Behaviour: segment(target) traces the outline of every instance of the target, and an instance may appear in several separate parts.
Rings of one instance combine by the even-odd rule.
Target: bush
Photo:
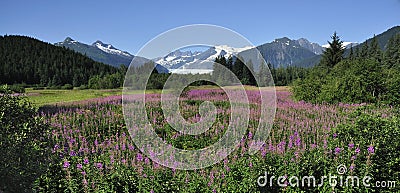
[[[332,129],[332,133],[338,136],[339,139],[337,144],[345,144],[355,143],[355,146],[365,149],[373,147],[367,151],[373,150],[373,153],[366,153],[366,157],[362,159],[357,159],[354,164],[358,167],[363,165],[366,166],[364,171],[359,171],[358,173],[371,175],[374,181],[396,181],[397,185],[400,181],[400,167],[399,169],[400,161],[400,140],[396,140],[400,138],[400,120],[398,116],[384,118],[381,116],[368,114],[364,113],[366,107],[362,107],[356,111],[351,115],[354,119],[354,123],[344,124]],[[396,186],[397,190],[392,192],[398,192],[400,188]],[[375,191],[379,191],[378,187]]]
[[[78,90],[83,90],[88,89],[87,85],[82,85],[80,86],[75,88]]]
[[[61,87],[61,89],[68,90],[72,90],[73,89],[73,85],[69,84],[65,84],[65,85]]]
[[[384,69],[378,61],[371,59],[358,59],[356,60],[345,60],[339,63],[331,69],[328,69],[324,72],[318,72],[323,67],[316,67],[311,74],[304,79],[295,82],[292,90],[295,98],[299,100],[302,100],[314,103],[359,103],[381,103],[395,105],[400,104],[399,98],[398,98],[400,90],[400,78],[398,78],[396,74],[400,73],[398,70],[392,69]]]
[[[46,154],[44,137],[48,129],[48,125],[43,123],[43,119],[36,116],[37,112],[36,108],[31,105],[26,99],[19,96],[10,95],[11,91],[9,91],[0,96],[0,123],[1,127],[0,134],[0,191],[11,192],[30,192],[34,181],[45,169]]]
[[[44,90],[45,88],[46,87],[41,87],[37,86],[32,88],[34,90]]]
[[[15,84],[13,85],[4,85],[0,87],[0,93],[12,92],[13,93],[25,93],[25,89],[23,85]]]

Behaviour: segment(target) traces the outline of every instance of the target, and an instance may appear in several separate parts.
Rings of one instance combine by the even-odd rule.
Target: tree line
[[[118,72],[118,69],[108,65],[94,61],[86,56],[66,48],[55,46],[51,44],[40,41],[36,39],[24,36],[4,35],[6,36],[0,36],[0,84],[11,84],[22,83],[30,85],[36,85],[45,87],[62,86],[68,84],[75,87],[83,85],[87,85],[90,78],[96,76],[102,77],[108,75],[113,74]]]
[[[258,71],[255,71],[253,64],[251,60],[244,63],[242,59],[230,56],[227,58],[223,56],[218,56],[215,60],[213,68],[212,79],[220,81],[226,84],[232,84],[233,81],[229,75],[230,71],[239,79],[240,83],[245,85],[262,86],[274,85],[277,86],[284,86],[291,85],[294,80],[305,77],[307,73],[308,69],[306,68],[295,66],[280,66],[276,68],[270,63],[261,63]]]
[[[325,51],[319,64],[310,70],[307,76],[295,82],[292,90],[296,99],[317,103],[337,103],[341,102],[350,103],[379,103],[395,105],[400,104],[400,69],[400,34],[394,35],[388,42],[384,50],[379,47],[377,38],[375,37],[369,42],[367,41],[355,49],[351,48],[346,54],[343,45],[343,43],[338,35],[334,33],[328,47]]]

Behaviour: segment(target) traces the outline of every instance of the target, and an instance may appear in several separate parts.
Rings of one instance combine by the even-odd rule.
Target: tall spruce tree
[[[339,36],[338,36],[336,32],[333,32],[335,33],[331,36],[332,40],[330,43],[328,40],[329,47],[324,51],[322,59],[320,64],[329,68],[331,68],[341,61],[343,58],[344,49],[343,45],[343,41],[341,41]]]
[[[387,45],[384,57],[385,64],[386,64],[388,68],[396,67],[394,66],[400,67],[400,34],[397,34],[390,39]]]
[[[373,58],[374,59],[379,62],[383,61],[382,60],[382,51],[379,46],[378,41],[376,36],[374,34],[374,37],[371,42],[368,52],[369,57]]]

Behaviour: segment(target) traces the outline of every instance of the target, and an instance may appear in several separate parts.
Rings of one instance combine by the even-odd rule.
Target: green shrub
[[[294,97],[298,100],[302,100],[314,103],[381,103],[395,105],[400,104],[399,94],[400,92],[400,78],[397,76],[400,72],[394,69],[384,69],[378,61],[371,59],[357,59],[353,60],[345,60],[339,63],[331,69],[324,72],[318,72],[323,67],[317,67],[313,69],[314,73],[309,74],[305,79],[296,81],[292,89]]]
[[[360,174],[367,174],[373,177],[373,181],[395,181],[398,185],[400,181],[400,167],[399,169],[400,161],[400,141],[398,140],[400,137],[400,118],[396,116],[384,118],[380,116],[368,114],[364,113],[365,107],[363,107],[352,114],[354,118],[354,123],[348,124],[344,124],[332,129],[332,133],[336,134],[339,138],[337,144],[345,144],[355,143],[355,147],[366,148],[372,147],[374,151],[373,153],[365,153],[366,156],[356,162],[356,167],[360,167],[364,165],[364,171],[359,171]],[[391,191],[393,192],[398,192],[400,188],[396,185],[397,191]],[[376,191],[382,190],[377,188]]]
[[[74,88],[73,85],[69,84],[65,84],[65,85],[61,87],[61,89],[68,90],[72,90]]]
[[[45,168],[46,162],[46,155],[44,137],[48,129],[48,125],[43,123],[43,118],[36,117],[37,113],[36,108],[34,107],[24,98],[10,94],[11,90],[0,96],[0,126],[1,124],[0,136],[0,191],[11,192],[30,192],[34,181],[43,171]]]
[[[82,85],[80,86],[75,88],[78,90],[83,90],[88,89],[87,85]]]
[[[37,86],[32,88],[34,90],[44,90],[45,88],[46,87],[41,87]]]
[[[13,85],[6,85],[0,86],[0,93],[12,92],[13,93],[25,93],[25,89],[23,85],[15,84]]]

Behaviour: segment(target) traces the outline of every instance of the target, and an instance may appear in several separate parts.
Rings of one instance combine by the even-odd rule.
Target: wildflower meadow
[[[182,170],[165,167],[149,159],[132,140],[127,127],[124,121],[121,96],[113,96],[43,107],[39,116],[43,117],[45,123],[50,125],[50,130],[46,135],[51,153],[48,163],[49,169],[35,181],[35,189],[40,192],[217,192],[399,192],[399,142],[391,139],[400,135],[400,124],[396,108],[381,108],[365,104],[325,104],[319,105],[293,100],[289,91],[277,91],[277,108],[272,128],[267,139],[260,150],[254,155],[248,154],[249,142],[253,138],[260,115],[259,108],[259,92],[248,88],[246,92],[250,102],[250,120],[246,133],[229,156],[217,163],[208,167],[194,170]],[[209,130],[199,135],[185,135],[174,130],[165,119],[161,106],[161,94],[146,94],[146,106],[149,120],[156,134],[171,146],[187,150],[200,149],[217,142],[226,131],[229,125],[230,107],[226,94],[220,89],[193,89],[180,97],[181,113],[186,120],[195,123],[201,120],[198,110],[202,102],[206,100],[215,103],[217,118]],[[365,176],[372,178],[365,183]],[[378,187],[376,182],[386,183]]]

